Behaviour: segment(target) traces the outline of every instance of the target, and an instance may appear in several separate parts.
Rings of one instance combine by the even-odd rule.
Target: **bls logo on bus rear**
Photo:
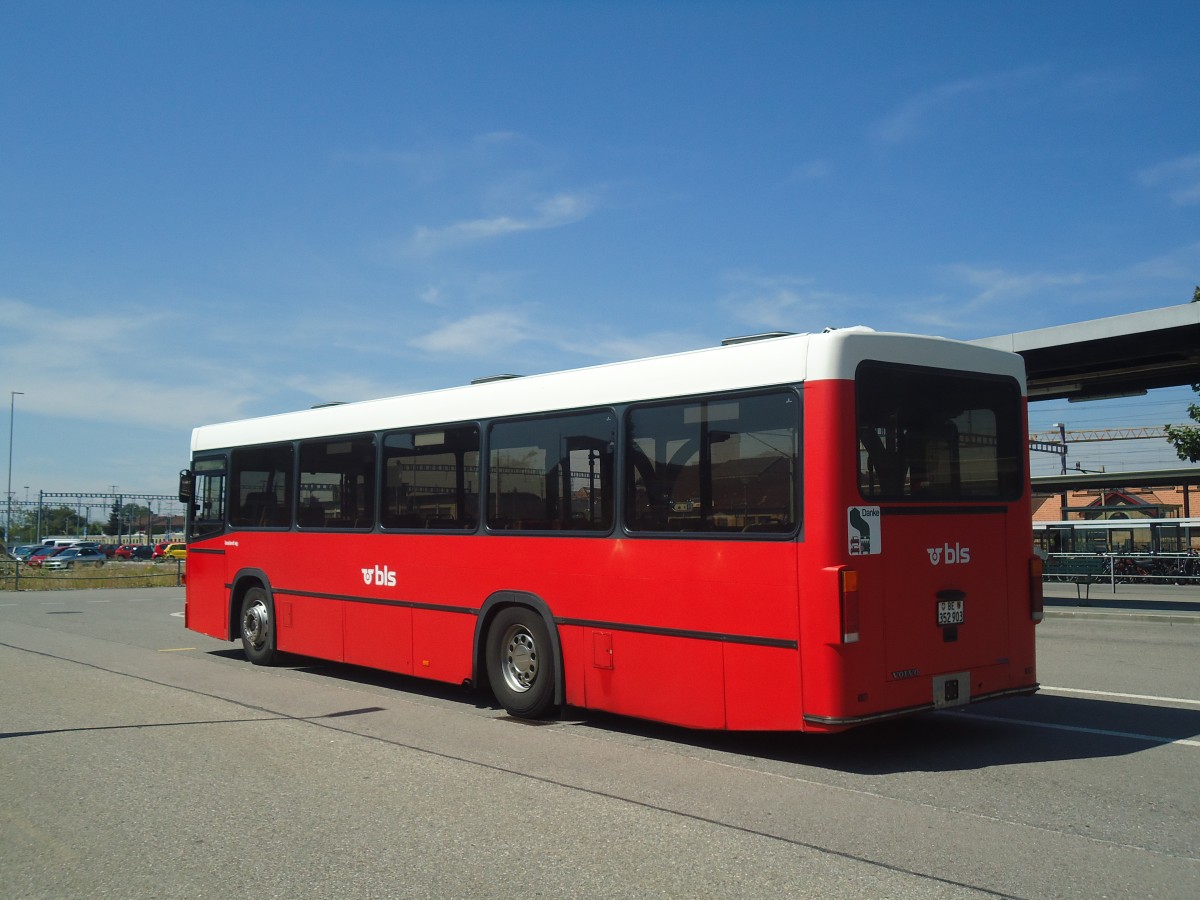
[[[970,548],[961,546],[957,541],[953,548],[947,543],[942,547],[926,548],[931,565],[937,566],[944,563],[945,565],[966,564],[970,562]]]
[[[372,568],[363,568],[360,570],[363,578],[364,584],[369,585],[374,584],[378,586],[387,586],[392,587],[396,585],[396,573],[392,571],[386,566],[381,569],[378,565]]]

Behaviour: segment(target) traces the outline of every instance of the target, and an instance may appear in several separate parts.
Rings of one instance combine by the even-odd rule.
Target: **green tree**
[[[112,508],[110,512],[105,530],[106,534],[114,536],[119,533],[121,520],[121,511],[118,498],[114,498]]]
[[[36,538],[37,510],[25,509],[14,513],[9,542],[10,546],[32,543]]]
[[[75,510],[65,506],[45,507],[42,511],[42,535],[70,535],[83,534],[87,529],[87,521],[86,516],[82,516]]]
[[[1178,426],[1166,425],[1164,429],[1167,439],[1174,447],[1179,458],[1191,462],[1200,461],[1200,426],[1190,426],[1182,425]],[[1188,414],[1192,420],[1200,423],[1200,404],[1193,403],[1188,406]],[[1192,390],[1200,395],[1200,384],[1192,384]],[[1200,288],[1197,288],[1198,299],[1200,299]]]
[[[151,513],[149,507],[131,502],[119,507],[115,501],[105,526],[105,533],[114,538],[118,535],[130,535],[145,530],[150,521]]]

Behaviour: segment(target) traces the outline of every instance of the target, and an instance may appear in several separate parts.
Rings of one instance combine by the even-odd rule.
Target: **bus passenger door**
[[[203,546],[189,545],[186,560],[186,585],[185,626],[189,629],[223,640],[230,639],[228,603],[228,592],[226,588],[226,561],[224,548],[217,546]]]
[[[187,505],[187,555],[185,561],[185,628],[227,641],[230,636],[227,583],[227,547],[233,542],[225,538],[226,464],[223,456],[207,459],[197,459],[191,472],[180,473],[180,500]]]

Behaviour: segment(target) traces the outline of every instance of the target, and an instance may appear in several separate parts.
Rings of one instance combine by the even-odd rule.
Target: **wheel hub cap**
[[[531,634],[523,629],[514,629],[506,636],[504,678],[509,688],[516,692],[525,692],[529,690],[536,678],[538,670],[538,660],[537,649]]]

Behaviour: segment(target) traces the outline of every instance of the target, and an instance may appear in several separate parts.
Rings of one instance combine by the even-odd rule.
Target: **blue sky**
[[[15,2],[0,9],[0,402],[16,396],[12,484],[18,500],[37,491],[109,490],[172,494],[194,424],[447,386],[497,372],[531,373],[711,345],[728,335],[855,324],[971,339],[1188,302],[1200,277],[1200,4],[1189,2],[553,2]],[[1186,422],[1187,388],[1111,404],[1034,406],[1034,430]],[[1164,443],[1144,441],[1080,446],[1071,461],[1114,468],[1179,463]]]

